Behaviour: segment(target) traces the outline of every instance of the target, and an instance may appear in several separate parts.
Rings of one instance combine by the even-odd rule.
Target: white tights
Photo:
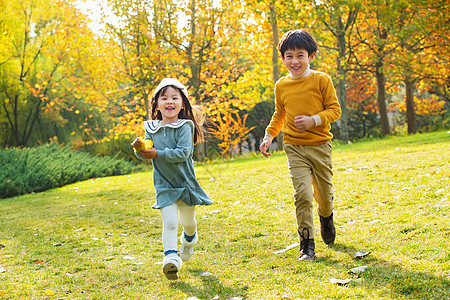
[[[178,231],[178,211],[179,213],[179,221],[181,224],[186,235],[191,236],[195,234],[197,226],[194,214],[195,206],[189,206],[180,200],[178,200],[171,205],[161,208],[160,210],[163,222],[163,229],[162,236],[164,252],[171,250],[177,251]]]

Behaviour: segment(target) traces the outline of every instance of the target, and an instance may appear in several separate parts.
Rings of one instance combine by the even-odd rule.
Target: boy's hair
[[[283,58],[286,51],[289,50],[300,49],[304,49],[308,52],[308,56],[309,56],[318,50],[317,44],[313,36],[307,31],[303,29],[298,29],[296,30],[292,30],[285,33],[280,40],[278,44],[278,49]]]
[[[194,132],[194,144],[203,141],[203,135],[200,127],[198,124],[194,115],[192,106],[189,100],[184,93],[179,87],[172,85],[167,85],[162,88],[152,97],[151,104],[151,120],[162,120],[161,112],[157,108],[157,101],[161,95],[163,95],[168,88],[171,87],[175,89],[179,90],[184,105],[184,109],[182,109],[178,115],[178,119],[189,119],[193,121],[195,129]]]

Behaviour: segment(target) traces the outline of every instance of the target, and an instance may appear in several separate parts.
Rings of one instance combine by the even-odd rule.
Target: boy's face
[[[296,77],[300,77],[304,74],[308,67],[310,62],[315,58],[315,52],[308,56],[308,52],[304,49],[295,48],[294,50],[288,49],[284,54],[284,58],[282,57],[283,62],[284,62],[286,67],[291,74]]]

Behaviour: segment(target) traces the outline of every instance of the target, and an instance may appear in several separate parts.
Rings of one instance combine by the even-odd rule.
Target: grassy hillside
[[[269,158],[257,157],[197,166],[196,171],[201,184],[214,201],[213,205],[196,209],[200,240],[192,259],[184,264],[177,282],[168,282],[161,271],[163,257],[161,235],[162,226],[159,212],[151,209],[155,194],[149,172],[90,180],[45,192],[0,200],[0,299],[279,299],[450,299],[450,199],[450,132],[436,133],[334,146],[335,219],[338,235],[335,245],[327,248],[318,235],[316,246],[317,260],[311,263],[298,262],[298,246],[281,253],[276,252],[298,242],[291,184],[284,153],[278,153]],[[358,275],[350,274],[349,269],[366,265],[368,270]],[[345,286],[329,282],[333,279],[353,279]],[[360,259],[353,258],[356,251],[367,251],[369,255]],[[315,226],[320,227],[315,213]]]

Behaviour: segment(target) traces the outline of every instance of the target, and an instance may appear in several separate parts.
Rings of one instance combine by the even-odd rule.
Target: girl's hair
[[[195,129],[194,130],[194,144],[203,141],[203,134],[200,127],[195,118],[192,105],[191,105],[189,100],[186,96],[181,89],[173,85],[167,85],[160,90],[152,97],[151,104],[151,120],[162,120],[161,112],[157,108],[157,102],[160,96],[164,94],[166,90],[170,87],[177,89],[180,93],[184,106],[184,108],[179,112],[178,117],[180,119],[188,119],[193,121]]]
[[[278,48],[283,58],[285,53],[287,50],[302,49],[306,50],[308,52],[308,56],[311,56],[312,53],[317,52],[318,48],[317,44],[313,36],[309,32],[304,29],[298,29],[296,30],[292,30],[285,33],[280,40],[278,44]]]

